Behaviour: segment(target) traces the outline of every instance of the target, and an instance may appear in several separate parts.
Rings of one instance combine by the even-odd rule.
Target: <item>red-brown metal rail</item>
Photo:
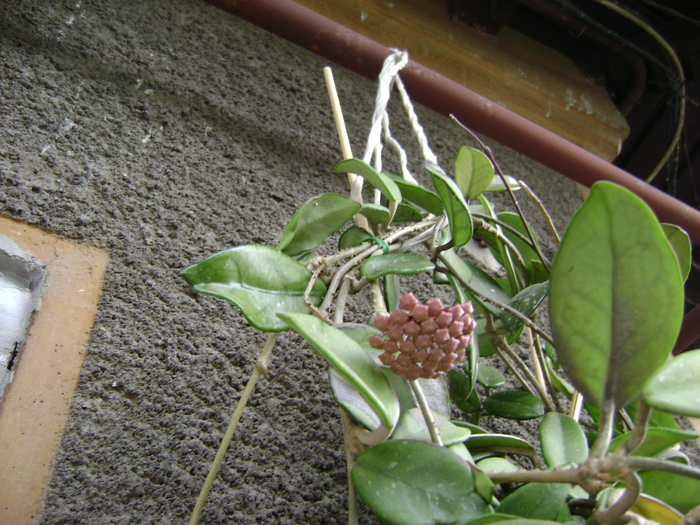
[[[590,186],[598,180],[608,180],[624,186],[645,200],[661,221],[672,223],[685,229],[695,244],[700,245],[700,212],[666,194],[567,140],[449,79],[411,60],[400,75],[412,99],[443,115],[452,114],[476,132],[489,137],[586,186]],[[368,78],[376,79],[385,59],[391,52],[388,48],[290,0],[205,0],[205,1]],[[700,305],[696,307],[685,317],[674,353],[680,352],[700,337]]]

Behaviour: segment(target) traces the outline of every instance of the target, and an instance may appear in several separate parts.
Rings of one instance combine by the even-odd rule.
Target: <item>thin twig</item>
[[[546,391],[532,372],[525,363],[506,342],[504,337],[500,336],[497,341],[496,348],[506,352],[508,355],[518,366],[525,374],[530,382],[537,392],[537,396],[540,397],[545,406],[548,411],[554,411],[555,409]]]
[[[559,235],[553,222],[552,218],[546,209],[544,205],[540,199],[524,181],[520,180],[517,182],[523,187],[525,191],[528,195],[535,203],[542,214],[551,232],[557,243],[557,244],[561,244],[561,239]]]
[[[552,338],[539,326],[526,316],[514,308],[506,304],[486,296],[472,286],[466,281],[444,257],[438,256],[439,260],[443,263],[452,274],[471,294],[478,297],[515,317],[524,324],[529,327],[551,344],[554,344]]]
[[[408,382],[412,389],[422,413],[427,427],[431,436],[432,442],[440,446],[443,446],[439,431],[435,422],[432,411],[431,411],[422,389],[417,380]]]
[[[197,500],[190,519],[190,525],[198,525],[205,503],[215,480],[240,419],[250,397],[254,390],[260,374],[267,374],[267,365],[278,335],[276,332],[268,335],[266,342],[256,362],[255,366],[232,415],[230,422],[216,455],[212,463],[207,477],[203,485]]]
[[[610,445],[613,431],[613,427],[616,411],[615,403],[611,400],[604,400],[600,408],[600,419],[598,431],[598,435],[591,449],[590,458],[601,458],[607,451]]]
[[[449,117],[454,121],[473,137],[484,151],[493,165],[496,172],[500,177],[515,208],[523,223],[534,248],[548,272],[550,271],[549,264],[545,263],[546,259],[542,253],[534,236],[532,228],[529,225],[515,195],[506,178],[489,147],[473,132],[458,120],[453,114]]]

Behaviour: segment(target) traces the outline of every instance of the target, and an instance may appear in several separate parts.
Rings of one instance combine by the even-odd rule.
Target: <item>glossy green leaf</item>
[[[406,204],[402,202],[398,206],[395,214],[390,224],[396,224],[412,222],[420,222],[424,218],[422,213],[414,207]]]
[[[496,177],[495,176],[493,180],[489,185],[483,192],[502,192],[507,191],[504,183],[500,176]],[[505,177],[511,190],[515,191],[521,189],[519,181],[515,178],[507,174]]]
[[[630,508],[630,512],[637,514],[650,521],[652,525],[677,525],[684,516],[676,509],[662,501],[646,494],[641,494],[635,504]]]
[[[564,522],[570,514],[566,499],[571,486],[563,483],[529,483],[522,486],[504,498],[496,509],[496,512],[516,515],[525,518],[558,521]]]
[[[662,228],[664,233],[675,253],[678,261],[682,277],[684,282],[688,277],[690,272],[692,257],[692,248],[690,239],[687,233],[681,228],[672,224],[662,223]]]
[[[411,202],[415,204],[436,216],[442,215],[444,212],[443,203],[437,195],[421,186],[408,182],[400,176],[392,173],[383,173],[387,176],[398,186],[401,192],[403,200]]]
[[[195,292],[207,294],[230,301],[239,308],[248,322],[255,327],[264,331],[279,331],[287,329],[287,325],[277,317],[278,313],[290,312],[305,313],[309,311],[304,300],[304,293],[312,275],[304,266],[287,255],[269,246],[253,244],[249,244],[231,248],[218,253],[184,270],[181,274]],[[309,298],[316,305],[320,304],[326,290],[325,285],[320,281],[315,281]]]
[[[509,306],[529,317],[536,311],[546,296],[549,290],[549,282],[544,282],[533,285],[526,288],[520,292],[510,301]],[[505,312],[500,315],[504,327],[508,332],[508,340],[511,344],[517,341],[523,330],[523,322],[511,315]]]
[[[466,443],[469,450],[473,453],[481,451],[523,455],[530,457],[536,455],[536,450],[525,440],[514,436],[502,434],[490,434],[492,433],[479,434],[472,428],[472,434]]]
[[[535,249],[527,242],[510,230],[503,228],[503,233],[511,242],[516,248],[525,262],[529,283],[534,284],[545,281],[549,279],[549,273],[545,269]],[[509,212],[502,212],[497,214],[499,220],[513,228],[527,239],[529,239],[527,229],[522,219],[517,213]],[[535,241],[537,244],[537,239],[535,235]]]
[[[434,186],[443,204],[449,223],[450,230],[454,246],[458,248],[468,243],[472,236],[473,230],[473,225],[471,215],[466,202],[460,190],[456,184],[437,164],[427,162],[426,166]]]
[[[442,377],[435,379],[419,379],[417,380],[422,389],[431,410],[446,419],[449,418],[451,407],[447,387]],[[418,403],[408,382],[402,377],[392,373],[386,368],[382,368],[400,403],[400,410],[402,414],[409,410],[418,406]]]
[[[465,461],[445,448],[419,441],[401,440],[390,440],[368,450],[359,455],[351,476],[359,495],[383,523],[399,525],[422,525],[460,523],[490,512],[490,507],[476,492],[472,470]]]
[[[364,177],[368,183],[380,190],[384,197],[390,201],[400,202],[402,198],[401,192],[395,182],[385,174],[377,172],[373,167],[361,160],[357,159],[347,159],[338,163],[333,170],[334,173],[352,173]]]
[[[372,431],[380,427],[381,423],[376,413],[373,409],[365,400],[360,392],[352,385],[345,380],[335,371],[333,367],[329,367],[329,384],[331,388],[332,395],[340,407],[342,407],[355,422]]]
[[[637,456],[653,457],[663,452],[677,444],[688,440],[697,439],[699,434],[690,431],[651,427],[646,429],[644,437],[641,444],[631,454]],[[630,438],[632,432],[627,433],[617,437],[611,442],[609,450],[611,452],[615,450]]]
[[[659,499],[683,513],[686,513],[700,504],[700,480],[666,472],[654,471],[647,471],[639,473],[642,480],[644,493]]]
[[[666,359],[675,343],[683,313],[683,287],[677,260],[654,214],[644,202],[628,190],[609,182],[599,182],[593,185],[590,195],[571,221],[553,265],[550,290],[550,322],[560,362],[572,384],[598,406],[606,399],[612,399],[618,407],[624,407],[638,395],[645,381]]]
[[[374,352],[378,354],[381,352],[371,347],[368,340],[371,336],[382,333],[376,328],[367,324],[355,323],[345,323],[335,326],[351,338],[367,351]]]
[[[588,446],[586,436],[580,425],[568,415],[555,412],[550,412],[545,415],[540,424],[539,431],[543,457],[548,467],[552,468],[572,463],[579,464],[585,461],[588,456]]]
[[[450,397],[457,407],[467,413],[473,413],[481,408],[481,403],[477,393],[474,389],[474,384],[467,375],[457,369],[452,369],[447,373],[449,387]]]
[[[499,472],[514,472],[518,471],[520,467],[504,458],[500,457],[488,457],[477,462],[477,466],[486,473]]]
[[[493,165],[489,159],[483,152],[466,146],[460,148],[455,161],[455,181],[465,198],[468,200],[474,199],[486,190],[493,180],[495,174]]]
[[[278,245],[277,249],[291,256],[297,255],[306,251],[313,250],[325,241],[331,235],[338,230],[360,210],[360,204],[349,198],[336,194],[329,193],[318,196],[308,200],[297,210],[291,219]]]
[[[312,314],[279,314],[280,318],[303,337],[317,354],[324,358],[344,381],[359,391],[362,397],[376,414],[383,426],[390,429],[394,427],[399,417],[399,403],[391,387],[380,369],[360,345],[338,328],[332,327]]]
[[[384,206],[371,203],[364,203],[359,212],[362,215],[366,217],[370,224],[383,224],[388,223],[391,218],[391,213],[389,209]]]
[[[352,226],[342,233],[338,242],[338,249],[341,250],[357,246],[363,243],[371,234],[362,228],[356,226]]]
[[[645,402],[650,406],[657,409],[693,417],[700,417],[700,350],[685,351],[666,363],[652,375],[643,387],[643,394]]]
[[[391,254],[376,255],[365,260],[361,267],[359,275],[363,276],[372,281],[390,274],[401,275],[413,275],[432,271],[435,265],[426,257],[422,255],[414,253],[401,253],[397,254],[389,253]]]
[[[478,369],[477,380],[478,383],[488,388],[494,388],[503,385],[505,382],[505,376],[498,370],[491,366],[481,364]]]
[[[415,440],[431,442],[431,436],[422,413],[421,409],[416,407],[402,413],[391,439],[400,439]],[[448,446],[466,441],[469,437],[471,432],[468,428],[460,427],[453,424],[438,414],[433,413],[433,417],[441,439],[444,446]]]
[[[495,393],[484,400],[483,403],[484,408],[491,414],[497,416],[511,419],[524,420],[540,417],[544,414],[544,406],[541,400],[528,392],[516,390],[508,390]]]

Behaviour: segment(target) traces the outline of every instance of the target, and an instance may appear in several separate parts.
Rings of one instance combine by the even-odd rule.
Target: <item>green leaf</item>
[[[504,183],[500,176],[495,178],[484,191],[487,192],[502,192],[507,191]],[[516,191],[520,189],[521,187],[518,180],[512,176],[506,175],[505,177],[511,190]]]
[[[292,256],[314,249],[324,242],[327,238],[338,230],[360,210],[360,204],[353,200],[341,195],[329,193],[318,196],[308,200],[297,210],[291,219],[277,247],[281,251]]]
[[[390,173],[383,173],[387,176],[399,187],[403,199],[413,203],[417,205],[436,216],[442,215],[444,212],[442,202],[436,194],[418,185],[410,183],[398,175]]]
[[[526,288],[520,292],[510,301],[509,306],[529,317],[535,312],[546,296],[549,290],[549,281],[536,284]],[[508,340],[510,344],[514,343],[521,335],[523,328],[523,323],[515,317],[507,313],[503,312],[501,318],[504,327],[508,332]]]
[[[337,373],[333,367],[329,367],[329,382],[333,396],[339,406],[343,408],[355,422],[372,431],[380,427],[381,423],[376,413],[372,408],[365,400],[360,392],[352,385],[346,381]]]
[[[539,429],[542,452],[545,461],[548,467],[552,468],[572,463],[579,464],[585,461],[588,456],[588,447],[585,434],[581,427],[574,419],[567,415],[549,411],[542,420]]]
[[[653,213],[644,202],[628,190],[609,182],[599,182],[593,185],[590,195],[571,221],[553,265],[549,300],[551,326],[560,363],[574,386],[598,406],[610,398],[619,407],[624,407],[636,397],[647,379],[667,358],[676,341],[683,313],[683,287],[677,260]]]
[[[383,224],[388,223],[391,217],[391,213],[387,207],[371,203],[366,203],[362,205],[359,213],[366,217],[370,224]]]
[[[423,219],[423,215],[417,209],[412,206],[402,203],[400,203],[397,208],[396,212],[391,222],[391,224],[405,223],[410,222],[419,222]]]
[[[639,473],[643,483],[643,489],[644,493],[659,499],[683,513],[687,513],[700,503],[700,480],[666,472],[654,471],[646,471]]]
[[[464,196],[467,200],[474,199],[486,190],[494,178],[494,169],[493,165],[487,156],[482,152],[471,147],[463,146],[458,152],[455,163],[455,181]]]
[[[466,444],[471,453],[479,451],[524,455],[530,457],[534,456],[536,452],[532,445],[523,439],[514,436],[502,434],[492,434],[488,433],[482,434],[477,434],[473,428],[473,433],[467,441]]]
[[[504,498],[495,510],[500,513],[512,514],[526,518],[557,521],[565,521],[570,515],[569,509],[566,500],[570,488],[570,484],[558,483],[529,483],[522,486]]]
[[[347,159],[338,163],[333,170],[334,173],[352,173],[364,177],[370,184],[376,188],[390,201],[400,202],[402,198],[401,192],[396,184],[391,178],[384,174],[378,172],[368,164],[361,160],[357,159]]]
[[[387,254],[370,257],[362,264],[359,275],[367,277],[368,280],[372,281],[390,274],[401,275],[413,275],[432,271],[435,265],[426,257],[422,255],[413,253],[401,253],[399,254]]]
[[[431,442],[431,436],[420,408],[414,408],[402,413],[391,439],[419,440],[420,441]],[[457,426],[451,423],[440,415],[433,412],[433,416],[442,441],[444,446],[448,446],[466,441],[472,432],[467,428]]]
[[[327,324],[313,315],[289,313],[291,314],[279,314],[280,318],[303,337],[317,354],[324,358],[344,381],[358,390],[362,397],[376,414],[383,426],[390,429],[394,427],[399,417],[399,403],[391,387],[380,369],[360,345],[342,331]]]
[[[504,458],[498,457],[488,457],[477,462],[477,466],[483,471],[488,473],[497,472],[514,472],[519,470],[518,466]]]
[[[448,420],[450,413],[450,400],[445,382],[442,377],[435,379],[419,379],[417,380],[423,391],[431,411]],[[418,403],[408,382],[402,377],[390,372],[388,368],[382,368],[400,403],[400,410],[402,414],[409,410],[418,406]]]
[[[207,294],[229,301],[238,307],[248,322],[255,327],[264,331],[281,331],[287,329],[287,325],[277,317],[278,313],[288,312],[305,313],[309,311],[304,300],[304,293],[312,275],[301,263],[267,245],[249,244],[231,248],[218,253],[182,271],[181,275],[195,292]],[[311,291],[310,298],[314,305],[319,305],[326,291],[325,285],[317,279]]]
[[[645,402],[650,406],[657,409],[692,417],[700,417],[700,366],[700,349],[682,353],[666,363],[652,375],[643,387],[643,394]]]
[[[687,280],[690,271],[692,256],[692,246],[688,234],[681,228],[672,224],[662,223],[661,225],[664,233],[676,255],[679,265],[683,281]]]
[[[481,408],[481,403],[478,395],[474,388],[474,383],[465,375],[456,368],[449,371],[447,375],[448,377],[450,397],[457,407],[467,413],[471,413],[475,412]]]
[[[444,206],[449,223],[450,230],[454,246],[458,248],[468,243],[472,236],[473,230],[473,224],[470,212],[466,202],[461,192],[455,182],[437,165],[433,163],[427,162],[426,167],[431,177],[431,179]]]
[[[544,414],[544,406],[541,400],[528,392],[516,390],[509,390],[495,393],[487,398],[483,401],[483,406],[490,414],[511,419],[524,420],[540,417]]]
[[[642,442],[631,454],[637,456],[653,457],[684,441],[699,438],[697,433],[689,431],[649,427],[646,431]],[[626,441],[632,435],[632,431],[615,438],[611,443],[609,450],[610,453],[615,450]]]
[[[503,385],[505,382],[505,376],[500,371],[489,365],[485,365],[481,364],[478,369],[477,380],[478,383],[488,388],[494,388]]]
[[[398,525],[420,525],[460,523],[490,512],[490,507],[476,492],[472,471],[466,462],[445,448],[419,441],[401,440],[389,440],[358,455],[356,466],[352,470],[352,479],[359,495],[383,523]]]
[[[352,226],[342,233],[338,242],[338,249],[341,250],[357,246],[363,243],[371,234],[362,228],[356,226]]]

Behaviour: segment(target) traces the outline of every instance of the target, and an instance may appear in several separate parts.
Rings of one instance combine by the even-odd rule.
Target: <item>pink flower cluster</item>
[[[378,357],[384,365],[389,366],[391,371],[410,380],[421,378],[431,379],[439,377],[451,369],[456,362],[464,358],[466,348],[472,343],[472,333],[477,324],[470,316],[474,311],[471,302],[445,307],[440,299],[432,298],[424,304],[419,302],[412,293],[401,295],[399,302],[399,309],[393,311],[387,316],[376,316],[375,326],[384,333],[369,337],[371,347],[385,351]]]

